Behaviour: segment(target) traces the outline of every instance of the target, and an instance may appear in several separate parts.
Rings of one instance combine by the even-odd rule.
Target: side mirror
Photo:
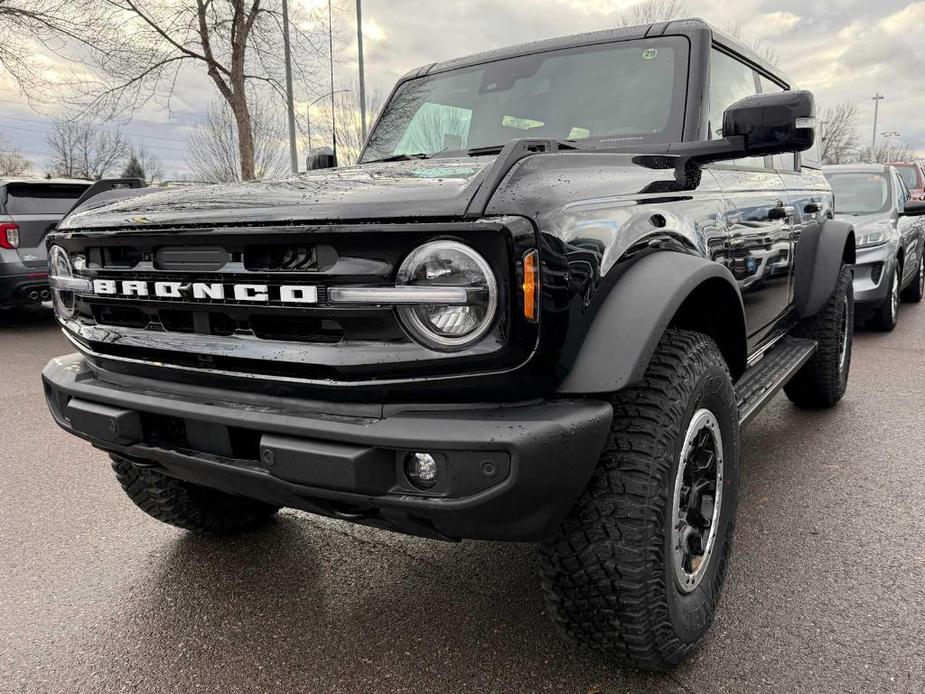
[[[337,159],[335,154],[331,148],[327,147],[319,147],[311,150],[306,159],[306,170],[312,170],[333,168],[337,168]]]
[[[725,111],[723,122],[723,138],[743,137],[746,156],[764,156],[805,151],[813,146],[815,139],[815,105],[812,93],[805,91],[792,91],[750,96],[735,103]]]
[[[906,217],[912,217],[925,216],[925,201],[919,200],[910,200],[906,202],[904,210],[899,214]]]

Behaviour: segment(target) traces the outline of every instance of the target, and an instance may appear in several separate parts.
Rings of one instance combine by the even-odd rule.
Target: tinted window
[[[911,166],[895,166],[896,169],[909,189],[916,189],[920,187],[918,180],[917,172],[915,168]]]
[[[710,139],[722,138],[723,114],[730,106],[744,98],[758,93],[755,73],[751,68],[726,54],[714,49],[712,53],[710,83]],[[759,168],[765,168],[764,157],[755,157],[728,162],[735,166],[743,166]]]
[[[619,143],[665,142],[681,140],[689,46],[684,38],[665,38],[557,51],[513,58],[411,80],[403,84],[391,99],[372,134],[364,161],[400,154],[433,154],[443,151],[502,145],[514,138],[535,137]]]
[[[89,186],[54,184],[11,184],[7,186],[6,207],[6,212],[11,215],[52,214],[63,214],[69,211],[75,202]]]
[[[890,206],[890,182],[884,174],[855,172],[825,173],[832,188],[835,199],[835,213],[859,215],[872,214],[888,210]]]

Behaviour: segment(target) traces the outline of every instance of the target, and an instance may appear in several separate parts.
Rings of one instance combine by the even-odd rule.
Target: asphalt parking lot
[[[548,621],[539,589],[537,568],[531,547],[470,542],[454,545],[407,538],[287,511],[268,529],[231,540],[202,540],[158,523],[136,510],[119,489],[103,454],[58,430],[45,409],[38,373],[50,357],[69,351],[46,310],[0,314],[0,692],[581,692],[925,692],[925,426],[925,304],[903,308],[896,333],[859,333],[848,395],[835,411],[809,414],[797,411],[781,395],[745,432],[743,485],[732,568],[714,629],[691,660],[667,677],[612,670],[561,640]]]

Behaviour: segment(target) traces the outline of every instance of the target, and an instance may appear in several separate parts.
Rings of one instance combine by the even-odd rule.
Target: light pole
[[[306,121],[308,140],[308,148],[310,152],[312,148],[311,143],[311,132],[310,109],[316,104],[323,99],[334,96],[335,94],[349,92],[349,89],[343,89],[328,93],[323,94],[307,105],[306,110]],[[332,99],[332,105],[333,103],[333,98]]]
[[[879,91],[873,98],[875,105],[872,139],[871,150],[871,160],[875,160],[876,141],[878,121],[879,102],[887,97],[879,95]]]
[[[331,108],[332,130],[332,140],[334,159],[336,162],[337,156],[336,120],[334,94],[335,96],[334,75],[333,50],[333,30],[332,7],[331,0],[328,0],[329,28],[329,52],[330,64]]]
[[[287,107],[291,173],[298,174],[298,157],[296,141],[296,131],[291,62],[291,53],[289,23],[288,0],[282,0],[284,53],[285,61],[285,72]]]
[[[362,0],[356,0],[356,11],[358,54],[359,84],[359,93],[361,124],[361,137],[365,143],[367,132],[366,104],[365,83],[364,54],[364,48],[362,26]]]

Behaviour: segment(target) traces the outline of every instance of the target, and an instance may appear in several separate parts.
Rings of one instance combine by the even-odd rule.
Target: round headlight
[[[70,279],[74,277],[72,264],[68,253],[59,246],[52,246],[49,255],[49,276],[65,279]],[[73,316],[75,311],[75,300],[73,292],[56,288],[53,281],[51,288],[54,307],[61,318],[69,318]]]
[[[410,253],[400,267],[397,276],[397,285],[438,288],[447,287],[465,288],[467,292],[466,304],[422,304],[401,306],[398,310],[403,324],[413,338],[428,347],[444,351],[462,350],[484,336],[491,326],[498,307],[498,288],[493,272],[485,259],[470,247],[454,241],[434,241],[421,246]]]

